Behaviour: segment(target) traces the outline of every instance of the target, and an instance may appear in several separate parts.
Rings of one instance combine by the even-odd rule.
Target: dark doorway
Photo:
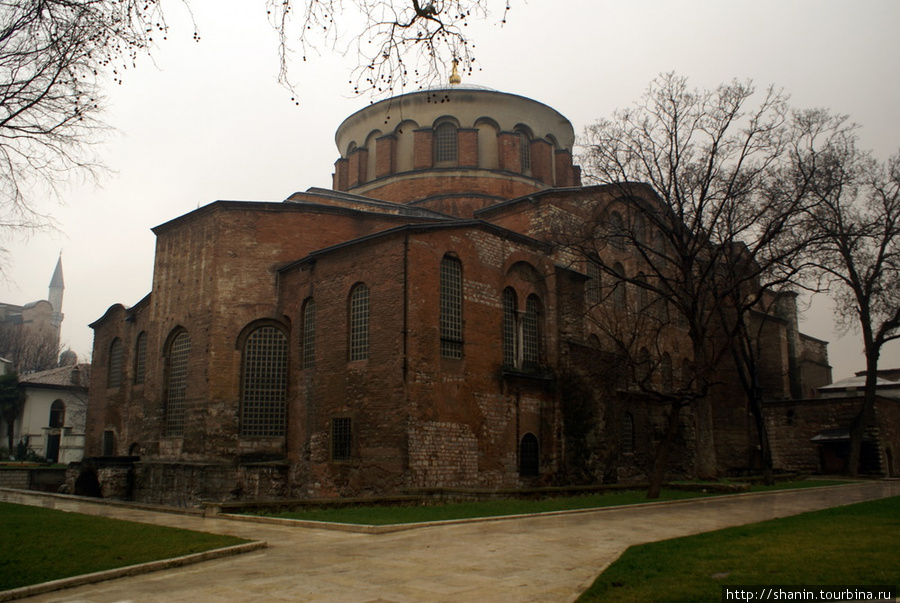
[[[60,438],[60,434],[58,433],[47,434],[46,460],[49,462],[55,463],[59,461]]]
[[[523,437],[520,444],[520,477],[535,477],[539,475],[539,446],[538,441],[535,435],[531,433],[527,433]]]

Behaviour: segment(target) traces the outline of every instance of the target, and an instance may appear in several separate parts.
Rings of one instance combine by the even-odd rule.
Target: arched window
[[[540,327],[539,323],[540,309],[540,301],[537,296],[532,294],[526,300],[526,311],[523,317],[522,334],[523,366],[528,367],[535,367],[539,364],[540,354]]]
[[[588,280],[586,284],[586,288],[587,302],[593,306],[601,302],[601,272],[598,263],[593,259],[589,258],[587,261],[587,274]]]
[[[108,388],[117,388],[121,386],[123,367],[123,347],[121,339],[115,338],[110,346],[109,350],[107,384]]]
[[[633,416],[627,411],[623,416],[621,425],[620,438],[620,452],[624,454],[634,454],[634,425]]]
[[[315,301],[312,297],[305,301],[303,312],[303,324],[301,350],[302,352],[302,368],[307,369],[314,368],[315,364],[315,336],[316,322]]]
[[[646,347],[642,347],[639,351],[636,359],[635,374],[635,379],[638,384],[644,384],[649,379],[652,372],[652,362],[650,353]]]
[[[618,262],[613,265],[613,270],[617,277],[612,294],[614,308],[619,311],[625,311],[627,307],[626,285],[625,278],[626,276],[624,266]]]
[[[135,385],[143,384],[145,380],[146,368],[147,338],[146,332],[141,331],[137,338],[135,346],[134,375],[133,379]]]
[[[165,432],[167,436],[182,436],[184,431],[188,369],[188,360],[191,344],[189,334],[185,331],[181,331],[170,342],[166,356],[166,396],[165,419]]]
[[[441,260],[440,273],[440,320],[441,342],[441,356],[451,358],[461,358],[463,350],[462,311],[462,274],[461,261],[452,257],[446,256]]]
[[[285,406],[287,383],[288,341],[282,331],[273,326],[263,326],[254,330],[246,339],[243,351],[243,372],[241,418],[241,430],[243,436],[283,436],[285,432]]]
[[[669,353],[665,352],[661,357],[660,362],[660,368],[662,385],[663,391],[667,392],[672,390],[674,385],[672,360]]]
[[[526,433],[522,438],[520,444],[519,458],[520,460],[519,473],[521,477],[535,477],[539,475],[539,444],[536,436],[532,433]]]
[[[517,328],[516,322],[517,300],[516,294],[512,288],[507,288],[503,291],[502,298],[502,323],[503,365],[509,367],[514,367],[516,363],[517,351],[517,338],[516,334]]]
[[[624,250],[626,246],[626,232],[623,217],[618,211],[613,211],[610,215],[610,239],[613,247],[618,250]]]
[[[458,149],[457,128],[452,122],[442,122],[434,129],[434,155],[435,165],[455,165],[458,160]]]
[[[350,332],[349,345],[349,361],[368,360],[369,352],[369,288],[364,284],[360,283],[353,288],[350,296],[349,319]]]
[[[61,400],[57,399],[51,404],[49,420],[49,427],[55,429],[64,427],[65,419],[65,405]]]
[[[520,151],[521,170],[523,174],[530,174],[531,170],[531,138],[528,132],[523,129],[519,129],[518,131]]]
[[[635,278],[635,286],[637,290],[638,303],[637,310],[639,313],[643,313],[648,309],[649,303],[649,292],[647,288],[647,280],[646,275],[641,271]]]
[[[642,246],[647,244],[647,232],[646,221],[642,215],[639,214],[634,216],[633,230],[634,234],[634,239],[636,243]]]

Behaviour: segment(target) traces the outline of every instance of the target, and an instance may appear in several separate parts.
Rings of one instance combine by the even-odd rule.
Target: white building
[[[23,408],[14,428],[15,443],[24,442],[29,451],[50,461],[64,464],[80,461],[83,455],[87,396],[90,377],[90,364],[76,364],[20,376],[20,387],[24,390],[26,398]]]

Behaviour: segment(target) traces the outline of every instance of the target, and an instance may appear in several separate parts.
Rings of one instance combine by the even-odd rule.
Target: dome
[[[336,163],[334,189],[394,202],[422,204],[438,211],[464,216],[493,203],[553,187],[578,185],[580,181],[578,170],[572,164],[572,149],[575,138],[573,124],[555,109],[529,98],[469,84],[457,84],[446,87],[426,89],[379,101],[352,114],[338,128],[335,139],[340,157]]]

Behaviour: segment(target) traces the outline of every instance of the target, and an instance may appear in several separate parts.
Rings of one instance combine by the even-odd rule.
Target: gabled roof
[[[349,209],[359,211],[359,207],[366,208],[361,211],[369,211],[380,214],[386,213],[410,217],[423,218],[439,220],[454,220],[454,217],[432,210],[415,206],[387,201],[350,193],[315,187],[311,187],[305,192],[298,192],[293,194],[285,200],[285,203],[294,203],[312,206],[345,207]]]
[[[319,258],[332,253],[380,240],[385,240],[406,233],[422,233],[432,231],[465,228],[473,228],[492,233],[498,237],[516,241],[533,247],[545,253],[549,253],[551,249],[550,245],[522,234],[482,220],[472,219],[466,219],[432,224],[408,224],[354,239],[314,251],[303,258],[280,267],[279,272],[284,273],[308,264],[313,263]]]

